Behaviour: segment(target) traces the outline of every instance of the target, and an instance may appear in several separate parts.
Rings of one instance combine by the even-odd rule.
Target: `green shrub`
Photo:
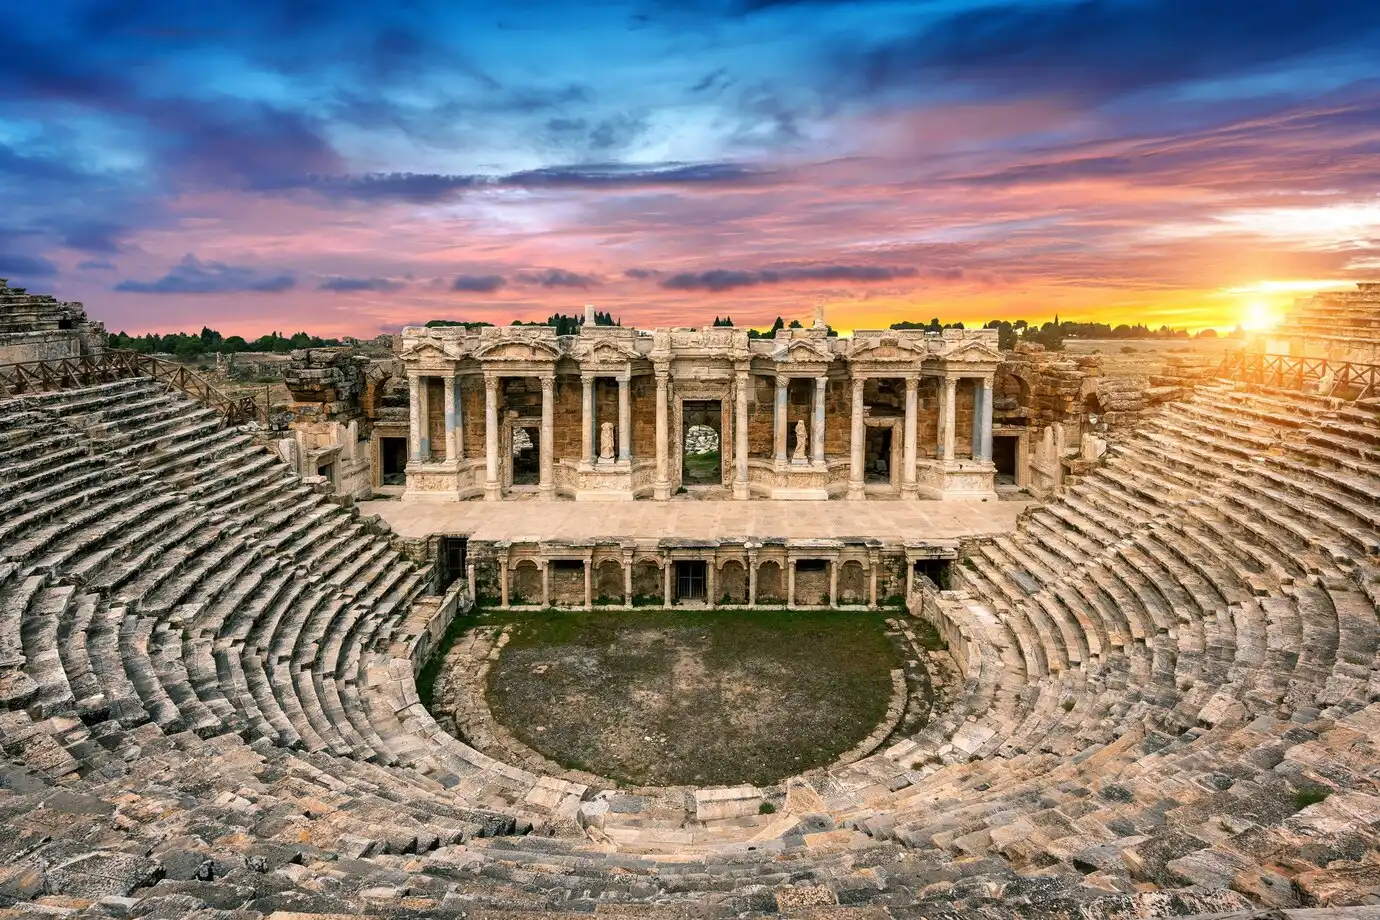
[[[776,807],[771,803],[766,801],[762,801],[759,806],[758,813],[762,815],[768,815],[776,812]]]

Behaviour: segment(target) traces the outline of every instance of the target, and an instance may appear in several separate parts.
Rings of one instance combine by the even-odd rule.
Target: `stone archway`
[[[521,560],[510,571],[510,605],[540,604],[542,600],[542,573],[537,563],[531,560]]]
[[[660,605],[664,597],[664,589],[662,569],[657,563],[643,559],[633,565],[633,603],[654,604]]]
[[[748,600],[748,580],[745,566],[737,560],[727,560],[719,567],[716,604],[737,606],[746,604]]]
[[[856,560],[849,560],[841,564],[838,581],[838,603],[842,605],[866,605],[869,601],[869,579],[862,563]]]
[[[781,566],[777,561],[770,560],[759,563],[758,567],[756,600],[758,604],[777,605],[784,605],[786,601],[786,586]]]
[[[620,605],[624,603],[624,590],[623,565],[616,560],[606,559],[599,563],[595,569],[594,600],[595,604]]]

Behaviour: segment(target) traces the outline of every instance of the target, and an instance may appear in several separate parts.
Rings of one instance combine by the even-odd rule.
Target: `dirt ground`
[[[890,670],[901,666],[902,652],[885,630],[884,615],[849,612],[676,611],[560,612],[522,615],[511,620],[510,639],[489,674],[488,703],[495,718],[523,742],[557,763],[637,785],[766,784],[832,761],[870,734],[886,714],[891,694]]]

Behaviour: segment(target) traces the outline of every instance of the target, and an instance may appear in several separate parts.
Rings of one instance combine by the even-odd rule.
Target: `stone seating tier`
[[[1380,731],[1380,474],[1370,452],[1380,440],[1380,408],[1215,385],[1160,411],[1057,500],[1027,513],[1015,534],[975,542],[954,571],[955,588],[928,606],[961,671],[953,702],[913,737],[894,736],[874,755],[769,789],[740,791],[743,810],[701,820],[664,808],[678,799],[589,789],[506,765],[443,733],[415,697],[413,649],[442,602],[425,594],[431,573],[401,558],[371,524],[328,500],[239,433],[151,381],[136,380],[0,403],[0,743],[0,820],[10,833],[0,864],[0,906],[178,916],[203,907],[374,916],[518,909],[580,913],[634,903],[642,915],[726,917],[827,905],[870,905],[879,917],[1149,916],[1374,903],[1380,877],[1380,791],[1375,787]]]

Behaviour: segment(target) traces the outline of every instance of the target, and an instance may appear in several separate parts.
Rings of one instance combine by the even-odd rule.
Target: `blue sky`
[[[642,324],[810,315],[819,301],[842,328],[882,325],[897,318],[1125,318],[1190,325],[1229,325],[1264,298],[1280,308],[1297,289],[1380,277],[1380,10],[1375,3],[1152,0],[1053,2],[749,0],[470,3],[63,2],[18,2],[0,67],[0,277],[85,304],[112,329],[218,328],[247,334],[290,325],[326,334],[368,334],[439,316],[507,322],[591,303]]]

